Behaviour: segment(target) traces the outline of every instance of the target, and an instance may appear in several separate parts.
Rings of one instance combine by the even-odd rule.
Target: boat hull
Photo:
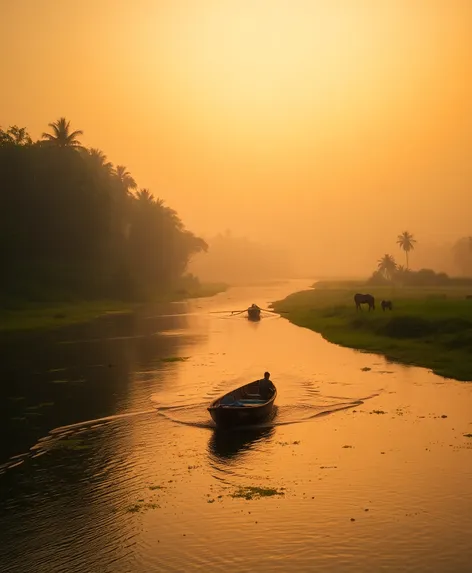
[[[249,308],[247,312],[248,312],[248,319],[254,321],[259,321],[261,318],[261,311],[258,309],[253,309]]]
[[[257,391],[258,386],[258,382],[254,382],[245,386],[239,388],[219,398],[210,404],[208,410],[213,420],[218,427],[248,426],[260,423],[270,418],[273,412],[273,408],[277,393],[275,386],[273,386],[273,392],[270,398],[261,403],[251,404],[243,406],[223,405],[221,403],[224,398],[229,395],[235,396],[238,401],[247,392],[251,393]]]

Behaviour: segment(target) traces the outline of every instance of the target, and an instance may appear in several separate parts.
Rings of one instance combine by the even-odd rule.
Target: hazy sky
[[[142,187],[148,187],[178,211],[189,229],[206,235],[228,228],[259,240],[309,244],[313,254],[352,267],[388,252],[396,253],[395,236],[407,228],[422,241],[441,240],[472,232],[472,0],[0,0],[2,21],[0,73],[0,126],[23,125],[37,138],[50,122],[63,115],[84,132],[83,144],[103,149],[113,163],[125,163]]]

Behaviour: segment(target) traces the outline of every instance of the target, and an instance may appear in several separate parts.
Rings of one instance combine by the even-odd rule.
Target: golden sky
[[[101,148],[112,162],[126,164],[142,187],[148,187],[179,212],[187,226],[198,233],[210,234],[227,228],[250,237],[298,245],[330,265],[365,265],[385,252],[396,252],[395,235],[408,228],[420,241],[441,240],[472,233],[472,0],[130,0],[0,0],[2,19],[0,74],[4,86],[0,92],[0,125],[24,125],[37,138],[50,122],[63,115],[84,132],[83,144]]]

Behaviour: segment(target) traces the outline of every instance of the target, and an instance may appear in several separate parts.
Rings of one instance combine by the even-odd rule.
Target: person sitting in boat
[[[273,385],[270,379],[270,373],[266,371],[263,379],[259,380],[259,391],[260,395],[263,400],[268,400],[272,396],[273,390]]]

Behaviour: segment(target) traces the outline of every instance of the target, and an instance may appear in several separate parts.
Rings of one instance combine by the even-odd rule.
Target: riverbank
[[[470,288],[458,287],[440,287],[436,288],[422,287],[372,287],[356,281],[334,282],[318,282],[315,289],[296,293],[273,303],[274,310],[281,312],[294,324],[319,332],[325,339],[333,343],[360,350],[381,354],[391,361],[425,367],[442,376],[464,381],[472,381],[472,300],[465,297],[472,294]],[[353,297],[356,292],[370,292],[376,299],[376,312],[356,312]],[[393,311],[382,312],[380,305],[382,299],[393,301]]]
[[[28,331],[42,329],[52,329],[90,321],[108,314],[125,313],[130,314],[147,303],[141,302],[128,302],[116,300],[100,300],[88,301],[41,302],[19,301],[10,301],[4,305],[0,313],[0,332]],[[226,290],[228,285],[217,283],[204,283],[190,290],[158,294],[148,303],[152,304],[180,301],[191,298],[210,297]]]

